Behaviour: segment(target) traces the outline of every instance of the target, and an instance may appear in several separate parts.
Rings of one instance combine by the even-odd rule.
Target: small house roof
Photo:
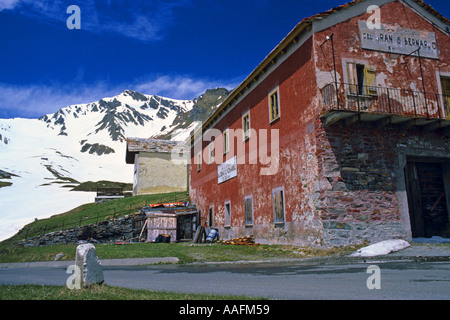
[[[166,217],[184,215],[194,214],[198,212],[198,210],[195,206],[190,204],[185,204],[187,205],[177,206],[165,206],[163,205],[159,207],[146,206],[141,208],[141,212],[145,214],[147,218],[156,217],[156,216],[161,217],[165,216]]]
[[[156,139],[138,138],[127,138],[126,163],[129,164],[134,164],[135,154],[140,152],[159,153],[167,153],[176,152],[176,150],[180,149],[180,146],[184,143],[179,141],[165,140]]]

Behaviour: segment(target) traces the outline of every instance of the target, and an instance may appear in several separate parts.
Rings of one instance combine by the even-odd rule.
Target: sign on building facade
[[[233,178],[237,176],[237,165],[236,156],[233,157],[222,164],[218,166],[218,182],[219,184]]]
[[[396,26],[392,26],[381,24],[379,29],[368,29],[366,21],[359,21],[360,38],[363,49],[409,55],[420,47],[420,56],[428,58],[437,59],[439,58],[439,54],[436,41],[436,37],[434,32],[422,31],[410,29],[400,28]],[[417,56],[417,52],[412,55]]]

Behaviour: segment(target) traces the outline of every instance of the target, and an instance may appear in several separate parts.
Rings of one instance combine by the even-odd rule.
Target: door
[[[426,237],[439,236],[444,237],[448,236],[449,228],[449,217],[447,201],[447,194],[444,182],[443,164],[439,163],[425,162],[410,162],[405,168],[406,185],[412,233],[413,238],[418,237]]]
[[[177,216],[177,241],[181,241],[192,240],[194,235],[194,230],[195,230],[193,225],[194,221],[194,215],[190,214],[181,214]]]
[[[425,236],[424,222],[422,208],[418,175],[416,166],[414,162],[408,162],[405,168],[406,189],[407,193],[409,211],[411,227],[412,235],[413,238],[421,237]]]

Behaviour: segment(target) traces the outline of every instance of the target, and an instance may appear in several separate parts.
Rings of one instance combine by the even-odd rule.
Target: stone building
[[[181,191],[186,191],[188,186],[188,174],[186,161],[172,157],[172,152],[175,152],[181,142],[174,141],[150,139],[136,138],[127,138],[126,164],[134,164],[133,195],[137,195],[157,193],[165,193]]]
[[[306,245],[337,246],[366,241],[373,242],[394,238],[406,239],[435,236],[449,237],[450,187],[450,111],[449,102],[450,60],[449,21],[421,0],[375,0],[371,1],[354,1],[302,20],[233,92],[203,124],[202,129],[191,138],[190,197],[202,212],[202,220],[218,228],[222,239],[253,234],[258,242]]]

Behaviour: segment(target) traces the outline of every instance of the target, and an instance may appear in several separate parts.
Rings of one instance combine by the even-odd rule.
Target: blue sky
[[[147,94],[155,94],[178,99],[193,99],[209,88],[224,87],[231,89],[239,84],[289,32],[301,19],[342,4],[348,0],[324,0],[318,1],[290,0],[103,0],[0,0],[0,118],[22,117],[31,118],[54,112],[67,105],[92,102],[102,98],[116,95],[126,89],[131,89]],[[66,12],[69,5],[77,5],[81,10],[81,29],[69,30],[65,24],[70,15]],[[449,0],[429,0],[425,1],[449,18]]]

